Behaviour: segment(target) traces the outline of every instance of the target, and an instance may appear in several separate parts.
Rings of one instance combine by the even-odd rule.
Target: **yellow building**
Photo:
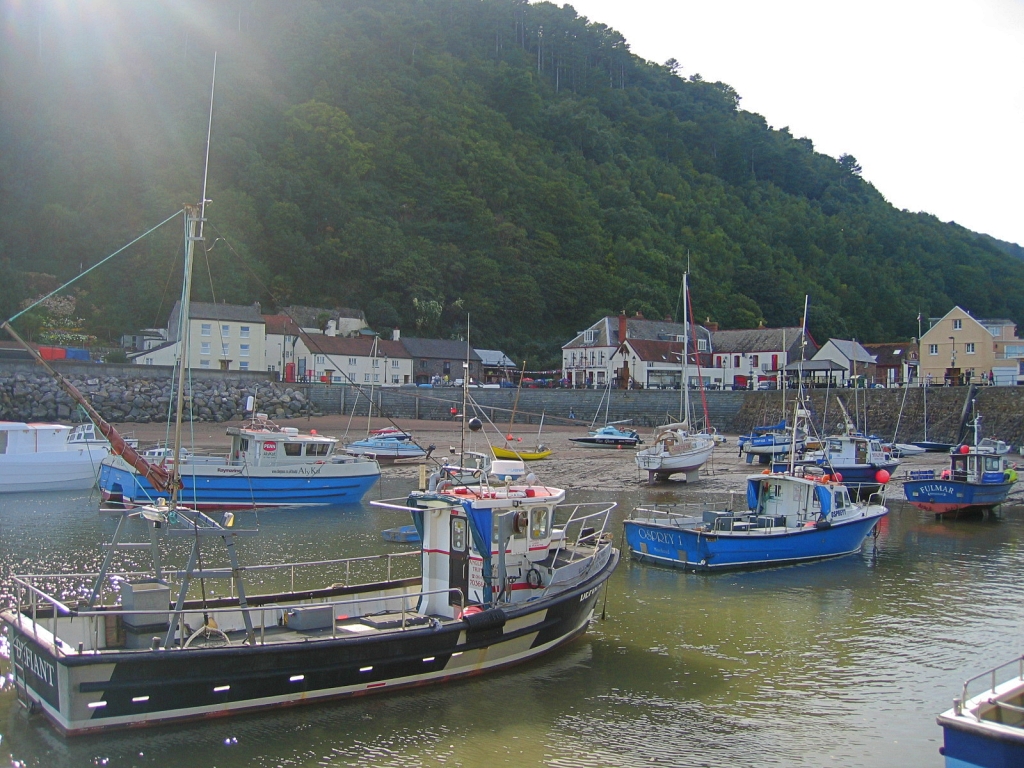
[[[957,305],[943,317],[930,319],[930,327],[920,340],[920,374],[923,382],[938,385],[994,382],[993,369],[997,372],[1006,365],[1005,359],[1007,343],[1017,342],[1014,322],[1006,319],[977,319]]]

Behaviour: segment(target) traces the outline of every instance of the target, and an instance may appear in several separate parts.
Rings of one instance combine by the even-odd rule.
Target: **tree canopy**
[[[199,195],[213,50],[219,52],[205,251],[197,254],[195,299],[360,308],[377,327],[445,337],[464,333],[468,312],[474,342],[544,366],[558,359],[559,346],[603,314],[640,311],[649,318],[674,316],[682,274],[689,263],[695,316],[729,328],[796,324],[809,293],[812,334],[888,342],[917,334],[917,314],[938,315],[957,303],[978,315],[1024,319],[1024,264],[1001,243],[925,214],[896,210],[865,178],[853,154],[832,158],[815,151],[813,143],[740,108],[741,98],[730,85],[687,74],[677,60],[656,64],[634,56],[621,34],[564,6],[508,0],[297,0],[287,3],[189,1],[141,3],[35,5],[3,1],[4,20],[14,42],[0,53],[0,305],[5,317],[29,294],[28,272],[69,279]],[[181,231],[169,225],[81,281],[75,289],[86,330],[101,337],[164,323],[180,287]]]

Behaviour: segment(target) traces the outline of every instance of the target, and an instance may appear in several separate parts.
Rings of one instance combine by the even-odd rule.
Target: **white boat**
[[[63,424],[11,422],[0,422],[0,492],[87,490],[95,485],[101,462],[111,448],[106,440],[85,440],[83,431]]]
[[[892,455],[896,458],[905,458],[920,455],[926,452],[926,449],[916,445],[904,443],[894,443],[890,445]]]
[[[665,425],[658,428],[653,439],[653,444],[649,447],[637,452],[635,459],[639,469],[647,471],[649,483],[666,479],[674,474],[685,473],[687,482],[696,481],[700,467],[711,457],[716,444],[713,437],[688,433],[688,424],[684,422]]]

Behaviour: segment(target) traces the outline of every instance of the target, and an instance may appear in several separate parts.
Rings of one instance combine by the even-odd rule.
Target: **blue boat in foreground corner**
[[[937,721],[944,731],[944,743],[939,752],[944,756],[946,768],[1010,768],[1024,765],[1024,655],[1014,660],[984,672],[965,681],[959,698],[954,698],[952,708],[938,716]],[[1016,673],[1010,680],[997,683],[997,678],[1013,666],[1017,666]],[[971,685],[979,681],[987,683],[984,690],[969,698]]]
[[[911,471],[904,486],[907,501],[914,506],[937,515],[986,512],[1004,502],[1017,478],[1016,467],[999,452],[997,442],[978,440],[979,422],[975,419],[975,445],[961,445],[950,453],[950,467],[937,474],[934,470]]]
[[[714,571],[791,563],[841,556],[858,551],[864,539],[888,512],[880,495],[874,495],[865,503],[853,502],[846,487],[822,474],[803,475],[800,471],[791,474],[775,473],[750,476],[747,483],[747,511],[705,511],[701,517],[687,516],[659,506],[637,508],[624,523],[628,548],[635,559],[694,570]]]

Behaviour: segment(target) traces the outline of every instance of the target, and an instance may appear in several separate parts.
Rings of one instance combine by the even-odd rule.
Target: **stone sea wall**
[[[195,379],[186,382],[185,391],[190,398],[191,407],[186,410],[194,421],[223,422],[242,418],[246,399],[250,394],[256,397],[257,410],[268,413],[272,418],[283,419],[308,415],[309,407],[305,394],[294,387],[258,380],[225,377]],[[138,375],[132,376],[66,375],[67,379],[81,391],[103,418],[113,423],[166,421],[173,394],[173,380],[169,375],[159,376]],[[0,419],[18,421],[58,421],[68,423],[83,421],[87,418],[70,397],[61,390],[53,378],[45,373],[17,372],[0,376]],[[140,367],[139,374],[151,372]]]

